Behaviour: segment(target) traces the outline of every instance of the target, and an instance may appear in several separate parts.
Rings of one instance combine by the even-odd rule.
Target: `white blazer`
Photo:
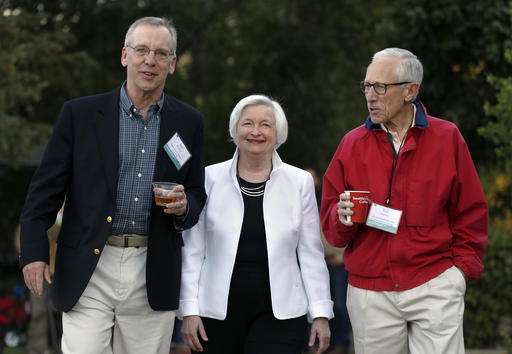
[[[282,162],[276,151],[272,156],[273,168],[266,186],[263,199],[263,211],[268,255],[272,310],[277,319],[296,318],[307,313],[309,320],[319,317],[325,317],[329,319],[333,317],[333,303],[330,296],[329,277],[321,241],[318,210],[316,201],[313,178],[308,172]],[[183,233],[184,241],[179,316],[197,315],[222,320],[226,318],[229,288],[239,241],[244,211],[243,198],[236,178],[238,155],[236,150],[233,159],[206,167],[205,185],[208,198],[197,225]]]

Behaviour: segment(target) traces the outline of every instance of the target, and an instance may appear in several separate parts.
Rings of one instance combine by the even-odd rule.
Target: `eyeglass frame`
[[[153,52],[154,54],[155,59],[159,61],[167,61],[175,57],[175,52],[166,50],[161,48],[154,49],[150,49],[149,47],[142,45],[136,46],[134,47],[130,45],[125,45],[125,47],[132,49],[135,53],[138,56],[142,58],[148,56]],[[164,57],[158,56],[164,53],[169,54]],[[139,50],[143,50],[144,48],[144,52],[140,52]]]
[[[366,94],[370,91],[371,87],[377,95],[385,95],[387,91],[388,86],[395,86],[412,83],[411,81],[406,82],[390,83],[385,83],[375,82],[372,84],[368,82],[364,81],[361,81],[360,84],[361,93]],[[384,91],[382,93],[377,90],[375,85],[383,85],[381,86],[376,86],[379,87],[384,87]],[[368,91],[365,89],[368,88]]]

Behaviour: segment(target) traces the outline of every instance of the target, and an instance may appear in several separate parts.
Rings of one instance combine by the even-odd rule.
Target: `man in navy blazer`
[[[178,307],[181,272],[182,230],[190,228],[196,223],[205,202],[203,152],[203,133],[202,116],[197,110],[163,93],[167,75],[174,72],[176,64],[176,30],[170,21],[162,18],[146,17],[135,21],[127,31],[120,61],[127,70],[127,81],[113,92],[74,99],[64,104],[40,165],[31,182],[21,218],[21,249],[20,260],[26,284],[33,294],[42,295],[44,279],[50,284],[50,294],[54,306],[63,313],[62,352],[93,353],[168,353],[175,311]],[[59,236],[54,279],[50,279],[48,264],[48,246],[47,229],[52,225],[65,198],[66,199],[62,228]],[[153,203],[153,192],[164,192],[151,187],[152,181],[167,181],[179,184],[168,195],[175,199],[163,208]]]

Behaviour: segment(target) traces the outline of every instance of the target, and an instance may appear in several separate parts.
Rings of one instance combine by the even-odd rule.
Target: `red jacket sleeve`
[[[453,240],[452,252],[454,264],[463,271],[468,279],[477,279],[483,271],[483,258],[488,238],[488,210],[483,191],[477,172],[471,158],[467,145],[457,129],[454,138],[454,146],[456,155],[457,171],[457,177],[450,194],[449,216]]]
[[[320,216],[321,220],[322,230],[327,241],[332,245],[336,247],[346,247],[355,234],[358,228],[356,225],[348,227],[344,225],[339,221],[338,212],[339,195],[346,189],[345,182],[344,168],[342,158],[342,154],[346,140],[342,139],[327,169],[323,178],[322,193],[322,198]]]

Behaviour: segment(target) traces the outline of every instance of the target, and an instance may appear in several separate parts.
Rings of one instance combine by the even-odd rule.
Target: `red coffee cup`
[[[370,191],[361,191],[349,190],[344,192],[349,196],[350,200],[354,205],[352,209],[353,213],[352,215],[347,215],[347,221],[355,223],[363,223],[366,221],[369,209],[371,203],[370,196]]]

